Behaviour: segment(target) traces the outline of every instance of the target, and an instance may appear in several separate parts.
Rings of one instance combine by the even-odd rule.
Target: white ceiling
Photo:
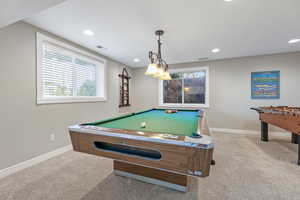
[[[45,9],[55,5],[64,1],[66,0],[1,0],[0,3],[0,28],[13,23],[26,17],[32,16],[32,15],[37,13]]]
[[[222,0],[96,0],[69,0],[55,7],[49,9],[28,19],[28,22],[115,59],[128,65],[136,67],[148,64],[148,51],[157,49],[155,33],[156,28],[166,30],[163,39],[163,56],[168,63],[173,63],[197,61],[199,57],[207,57],[211,60],[217,59],[296,51],[300,51],[300,43],[294,44],[288,44],[288,40],[294,38],[300,38],[300,0],[233,0],[229,3]],[[81,34],[84,29],[89,29],[95,32],[95,36],[88,36]],[[215,54],[211,53],[212,48],[221,48],[220,52]],[[105,50],[97,50],[96,45],[105,46]],[[134,58],[138,58],[142,61],[138,63],[132,62]]]

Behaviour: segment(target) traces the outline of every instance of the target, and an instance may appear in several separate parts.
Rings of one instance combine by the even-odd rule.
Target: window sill
[[[166,107],[181,108],[209,108],[209,104],[170,104],[160,103],[159,106],[162,107]]]
[[[59,98],[51,98],[37,99],[37,103],[38,105],[45,104],[56,104],[73,103],[80,103],[97,102],[102,102],[106,101],[106,98],[102,97],[87,97],[73,98],[75,97],[65,98],[66,97],[61,98],[57,97]]]

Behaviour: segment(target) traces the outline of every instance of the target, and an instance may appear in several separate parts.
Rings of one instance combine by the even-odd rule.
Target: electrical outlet
[[[50,136],[50,141],[55,141],[55,134],[53,132]]]

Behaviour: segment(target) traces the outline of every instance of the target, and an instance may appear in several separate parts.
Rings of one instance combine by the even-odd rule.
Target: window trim
[[[201,67],[182,68],[178,69],[171,69],[170,68],[169,73],[186,72],[195,72],[203,70],[207,71],[206,72],[206,86],[205,88],[206,92],[205,97],[206,103],[204,104],[191,104],[181,103],[183,104],[177,103],[163,103],[163,80],[159,80],[158,89],[159,94],[158,95],[159,106],[164,107],[170,107],[195,108],[209,108],[209,66],[203,66]]]
[[[58,40],[52,38],[38,32],[36,34],[36,82],[37,104],[46,104],[69,103],[92,102],[96,102],[107,101],[107,76],[106,59],[103,58],[99,56],[97,56],[88,52],[75,47]],[[90,59],[95,60],[98,62],[103,63],[103,69],[104,73],[103,78],[103,86],[104,90],[103,93],[103,97],[98,96],[92,97],[82,97],[78,96],[78,97],[74,96],[62,97],[51,97],[43,98],[42,81],[42,74],[41,70],[42,64],[41,65],[42,57],[42,46],[43,42],[47,42],[77,54],[80,56],[88,57]]]

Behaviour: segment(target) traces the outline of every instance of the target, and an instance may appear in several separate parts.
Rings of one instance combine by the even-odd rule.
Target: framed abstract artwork
[[[252,72],[251,75],[251,98],[254,99],[279,99],[280,97],[280,71],[265,71],[261,72]]]

